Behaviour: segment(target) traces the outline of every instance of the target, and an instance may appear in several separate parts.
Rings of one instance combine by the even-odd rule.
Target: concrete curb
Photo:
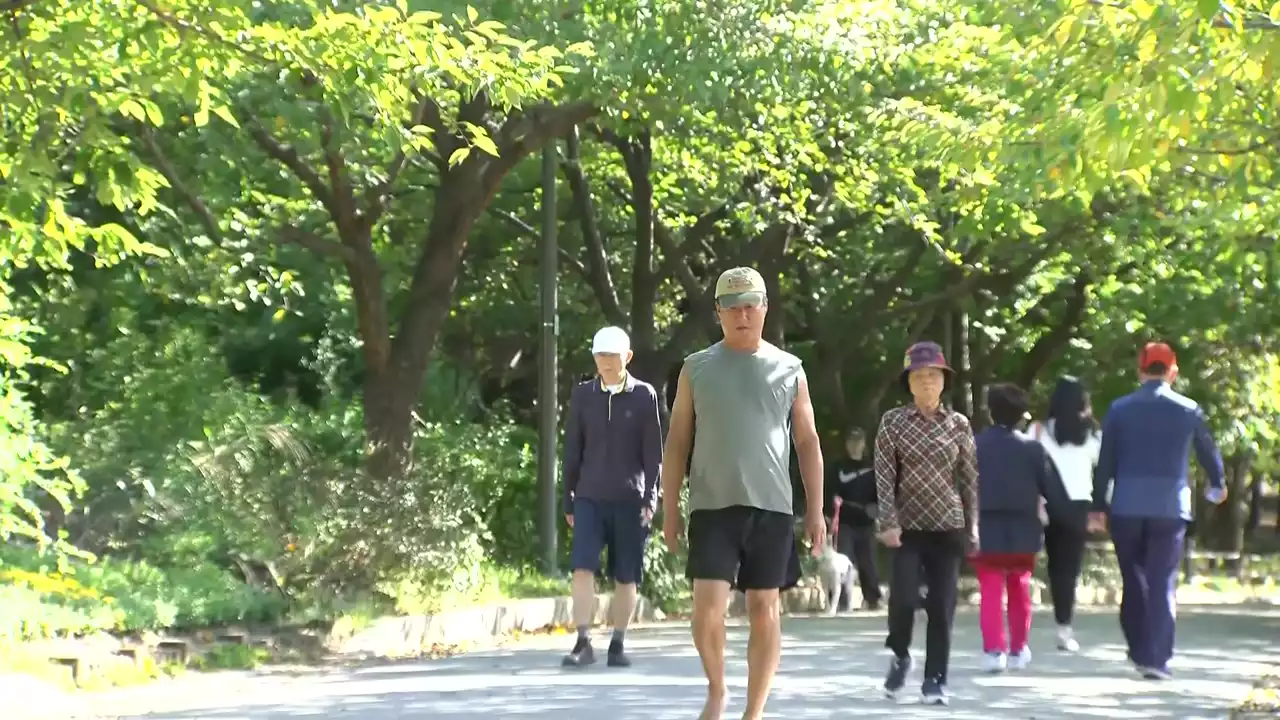
[[[1192,605],[1255,604],[1264,605],[1280,605],[1280,595],[1274,591],[1270,594],[1249,594],[1221,592],[1184,584],[1178,591],[1179,604]],[[825,610],[826,600],[821,588],[815,585],[803,585],[783,593],[782,602],[784,613],[801,614],[815,613]],[[1114,607],[1120,603],[1122,593],[1119,586],[1099,586],[1081,585],[1077,591],[1077,605],[1088,607]],[[958,596],[959,605],[976,606],[980,603],[980,593],[975,578],[961,578]],[[1030,594],[1034,605],[1041,606],[1049,604],[1050,600],[1047,585],[1041,581],[1033,579]],[[729,607],[729,614],[735,616],[745,615],[745,594],[733,593]],[[851,599],[852,607],[858,607],[863,599],[859,589],[855,588]],[[887,587],[882,595],[887,598]]]
[[[567,596],[549,598],[518,600],[429,615],[379,618],[347,639],[332,638],[330,642],[332,648],[340,653],[368,653],[381,656],[413,655],[436,645],[451,645],[485,640],[514,632],[528,632],[572,624],[572,598]],[[636,624],[665,620],[665,615],[646,599],[640,596],[633,619]],[[597,594],[592,624],[607,624],[611,614],[611,594]]]

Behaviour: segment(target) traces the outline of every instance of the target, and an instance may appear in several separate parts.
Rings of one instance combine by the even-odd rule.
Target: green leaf
[[[146,115],[149,122],[154,126],[158,127],[163,125],[164,119],[159,107],[154,102],[148,102],[145,106]]]
[[[1269,14],[1273,22],[1280,23],[1280,2],[1276,2],[1270,9]]]
[[[457,149],[451,154],[448,160],[449,167],[454,167],[463,162],[467,158],[470,153],[470,147],[465,146]]]
[[[1073,15],[1067,15],[1060,20],[1054,33],[1054,38],[1060,46],[1065,46],[1071,39],[1077,18]]]
[[[1038,236],[1046,232],[1046,228],[1038,224],[1032,218],[1023,218],[1020,222],[1020,228],[1022,232],[1033,237]]]
[[[467,9],[467,13],[469,21],[473,24],[477,22],[479,15],[478,11],[472,6],[468,5]]]
[[[476,146],[483,151],[495,157],[499,157],[499,150],[495,143],[489,138],[487,134],[481,133],[472,138]]]
[[[140,103],[131,98],[123,100],[118,109],[120,113],[126,117],[132,118],[141,121],[146,121],[146,112]]]
[[[239,129],[240,125],[232,113],[228,109],[226,106],[218,106],[213,108],[213,113],[232,126]]]
[[[1198,12],[1203,19],[1207,20],[1211,20],[1217,17],[1221,9],[1220,0],[1198,0],[1197,5]]]

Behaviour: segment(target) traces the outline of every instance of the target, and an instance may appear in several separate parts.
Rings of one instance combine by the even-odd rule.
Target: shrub
[[[275,619],[286,609],[281,596],[243,583],[229,573],[207,564],[164,570],[146,563],[116,559],[66,562],[66,572],[58,570],[55,556],[30,548],[9,547],[0,552],[0,636],[25,639],[86,634],[101,631],[141,631],[177,626],[202,626]]]

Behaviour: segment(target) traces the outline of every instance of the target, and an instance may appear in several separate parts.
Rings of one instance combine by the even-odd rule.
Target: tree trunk
[[[1057,357],[1070,340],[1083,318],[1088,305],[1091,279],[1087,271],[1082,271],[1073,281],[1068,292],[1066,304],[1057,322],[1045,333],[1039,337],[1033,346],[1026,354],[1022,365],[1014,380],[1022,387],[1027,388],[1032,386],[1040,372]]]
[[[962,307],[958,307],[951,312],[952,327],[951,336],[951,352],[950,361],[955,372],[952,393],[952,406],[972,420],[976,431],[983,422],[975,413],[976,409],[973,402],[970,354],[969,321],[968,312]]]
[[[1246,480],[1252,464],[1252,457],[1247,454],[1242,454],[1235,459],[1234,471],[1229,477],[1228,498],[1226,511],[1229,546],[1229,552],[1244,554],[1245,527],[1248,498]],[[1237,559],[1232,566],[1238,578],[1244,566],[1242,559]]]
[[[1260,472],[1253,472],[1252,481],[1250,488],[1248,502],[1248,512],[1244,530],[1246,537],[1252,537],[1259,527],[1261,523],[1262,512],[1264,500],[1265,474]]]
[[[395,492],[394,481],[407,475],[411,464],[412,418],[411,414],[417,395],[406,391],[392,374],[384,372],[366,374],[362,403],[367,450],[367,469],[376,492]]]

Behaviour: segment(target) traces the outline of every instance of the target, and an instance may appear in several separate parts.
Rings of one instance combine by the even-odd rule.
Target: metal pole
[[[542,164],[541,297],[541,322],[539,376],[539,427],[540,437],[538,458],[540,535],[544,569],[548,575],[557,575],[557,533],[559,521],[557,483],[558,394],[557,341],[558,332],[557,285],[558,252],[556,196],[557,154],[556,142],[552,141],[543,149]]]

